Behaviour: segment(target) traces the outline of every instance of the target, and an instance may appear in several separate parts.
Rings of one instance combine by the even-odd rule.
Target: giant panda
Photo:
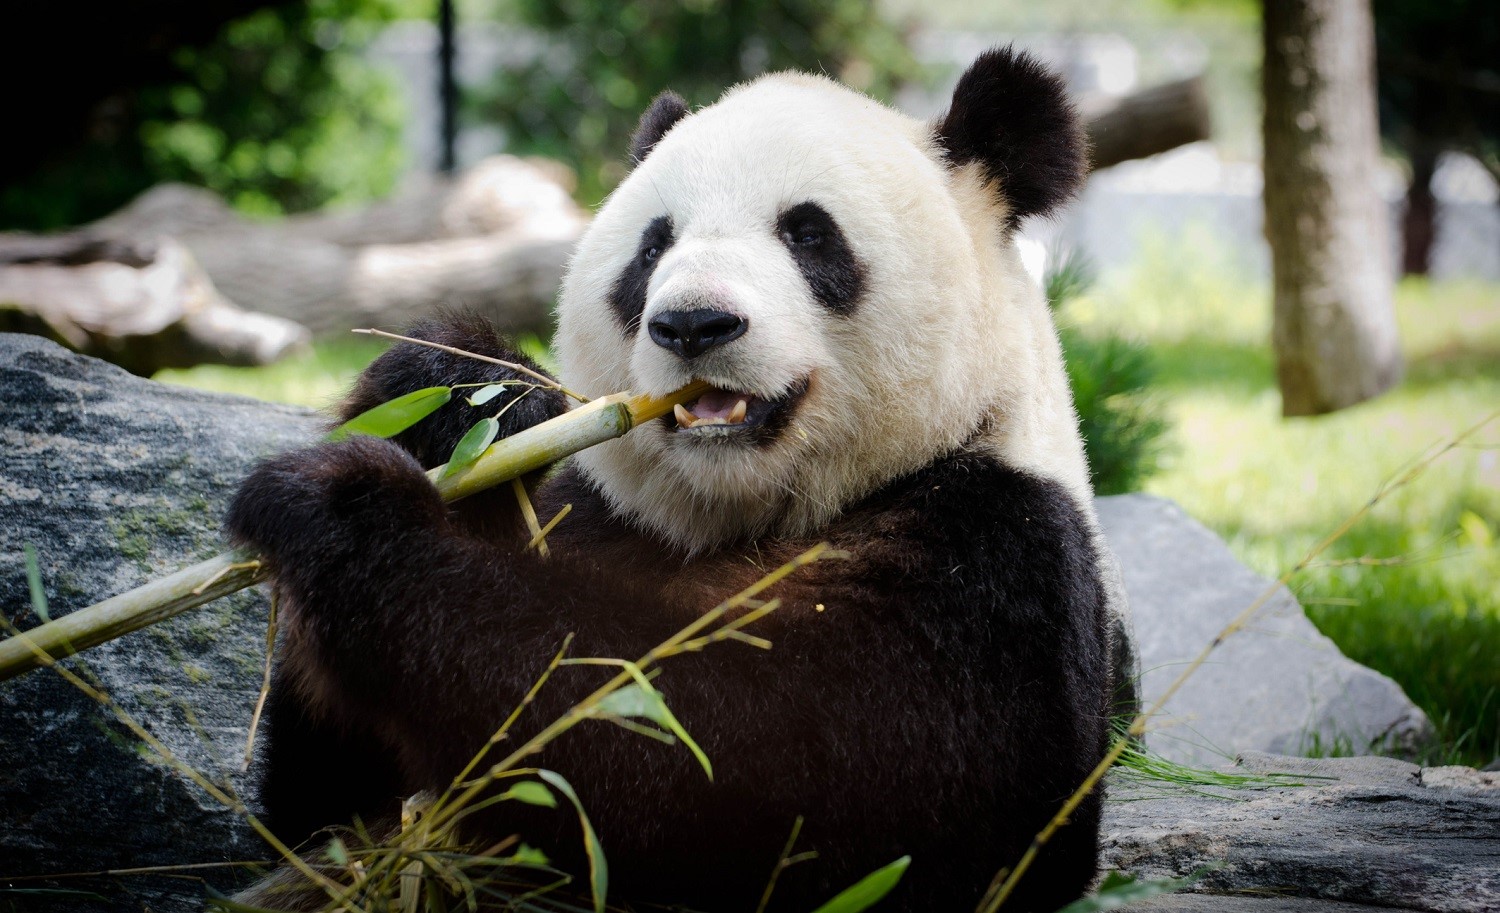
[[[228,535],[267,557],[283,613],[261,797],[274,831],[294,845],[326,826],[395,814],[403,795],[444,788],[512,711],[571,633],[570,656],[636,658],[727,597],[821,540],[847,556],[813,565],[770,590],[783,606],[753,629],[772,649],[731,642],[668,661],[656,685],[714,765],[711,781],[690,753],[599,722],[574,730],[535,760],[573,783],[608,854],[612,896],[706,911],[753,911],[797,818],[804,820],[796,848],[817,855],[781,873],[770,909],[806,912],[877,867],[909,854],[911,864],[883,911],[972,910],[998,871],[1011,865],[1105,753],[1113,698],[1112,580],[1060,351],[1044,296],[1018,258],[1017,226],[1066,202],[1085,175],[1086,142],[1060,80],[1031,57],[1007,48],[984,53],[961,78],[946,114],[932,124],[912,119],[821,76],[777,73],[737,87],[698,112],[667,92],[646,110],[631,143],[634,166],[581,239],[560,294],[556,346],[565,385],[592,397],[621,390],[664,394],[699,379],[714,389],[670,415],[526,481],[542,518],[573,505],[539,556],[508,486],[446,506],[422,471],[445,461],[465,429],[504,406],[503,433],[513,433],[567,409],[561,394],[540,388],[475,407],[460,398],[394,439],[356,438],[270,458],[246,479],[227,516]],[[1052,911],[1085,891],[1096,874],[1100,796],[1091,795],[1042,851],[1006,909]],[[419,387],[523,379],[510,369],[403,342],[372,363],[342,407],[344,418]],[[566,868],[582,867],[576,819],[506,803],[471,825],[481,844],[518,832]],[[523,739],[591,691],[610,670],[571,666],[553,674],[511,733]],[[419,324],[416,336],[475,353],[521,362],[481,319],[451,314]]]

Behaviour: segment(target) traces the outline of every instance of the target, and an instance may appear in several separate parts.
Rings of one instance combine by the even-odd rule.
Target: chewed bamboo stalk
[[[235,549],[0,641],[0,682],[41,666],[38,651],[54,659],[65,657],[175,616],[267,579],[268,571],[255,554]],[[676,404],[689,401],[709,389],[706,383],[696,382],[663,398],[621,393],[595,399],[560,416],[494,443],[473,463],[447,476],[443,465],[428,472],[444,500],[453,501],[542,468],[576,452],[623,435],[636,426],[669,413]]]

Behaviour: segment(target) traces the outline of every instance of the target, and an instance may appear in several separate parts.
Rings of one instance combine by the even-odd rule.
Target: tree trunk
[[[1436,201],[1431,187],[1438,157],[1438,148],[1419,137],[1409,147],[1413,175],[1408,189],[1403,217],[1403,253],[1402,266],[1403,274],[1425,276],[1429,273],[1431,255],[1436,233]]]
[[[1380,149],[1376,115],[1373,24],[1369,0],[1264,0],[1264,100],[1265,231],[1272,251],[1274,282],[1274,341],[1284,416],[1311,415],[1334,411],[1373,397],[1397,383],[1402,369],[1392,298],[1385,205],[1374,185]]]

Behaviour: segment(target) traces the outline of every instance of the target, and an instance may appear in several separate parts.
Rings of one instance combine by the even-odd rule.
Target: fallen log
[[[587,213],[570,199],[571,177],[563,166],[541,160],[496,155],[455,178],[423,177],[390,199],[355,209],[332,209],[269,222],[246,220],[209,191],[178,185],[156,186],[123,209],[87,227],[91,235],[113,238],[171,235],[189,249],[223,294],[246,309],[297,321],[319,336],[336,335],[363,325],[405,326],[437,305],[458,304],[485,315],[504,333],[549,330],[552,306],[568,256],[587,222]]]
[[[164,367],[184,367],[206,362],[245,365],[265,365],[308,343],[311,334],[292,320],[242,310],[225,298],[183,245],[170,239],[110,238],[90,233],[50,237],[0,236],[0,331],[29,332],[59,341],[80,352],[107,359],[135,373],[147,376]]]
[[[1092,163],[1095,170],[1161,153],[1189,143],[1206,140],[1211,137],[1211,122],[1204,81],[1202,75],[1156,86],[1125,96],[1108,109],[1094,114],[1087,119],[1086,130],[1092,145]]]

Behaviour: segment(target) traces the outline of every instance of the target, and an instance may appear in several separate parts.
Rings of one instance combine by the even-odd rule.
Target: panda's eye
[[[655,245],[647,247],[643,253],[644,258],[648,261],[655,261],[661,255],[661,248]]]
[[[823,235],[818,229],[812,226],[803,226],[796,229],[782,232],[782,238],[785,244],[806,247],[814,246],[821,242]]]

